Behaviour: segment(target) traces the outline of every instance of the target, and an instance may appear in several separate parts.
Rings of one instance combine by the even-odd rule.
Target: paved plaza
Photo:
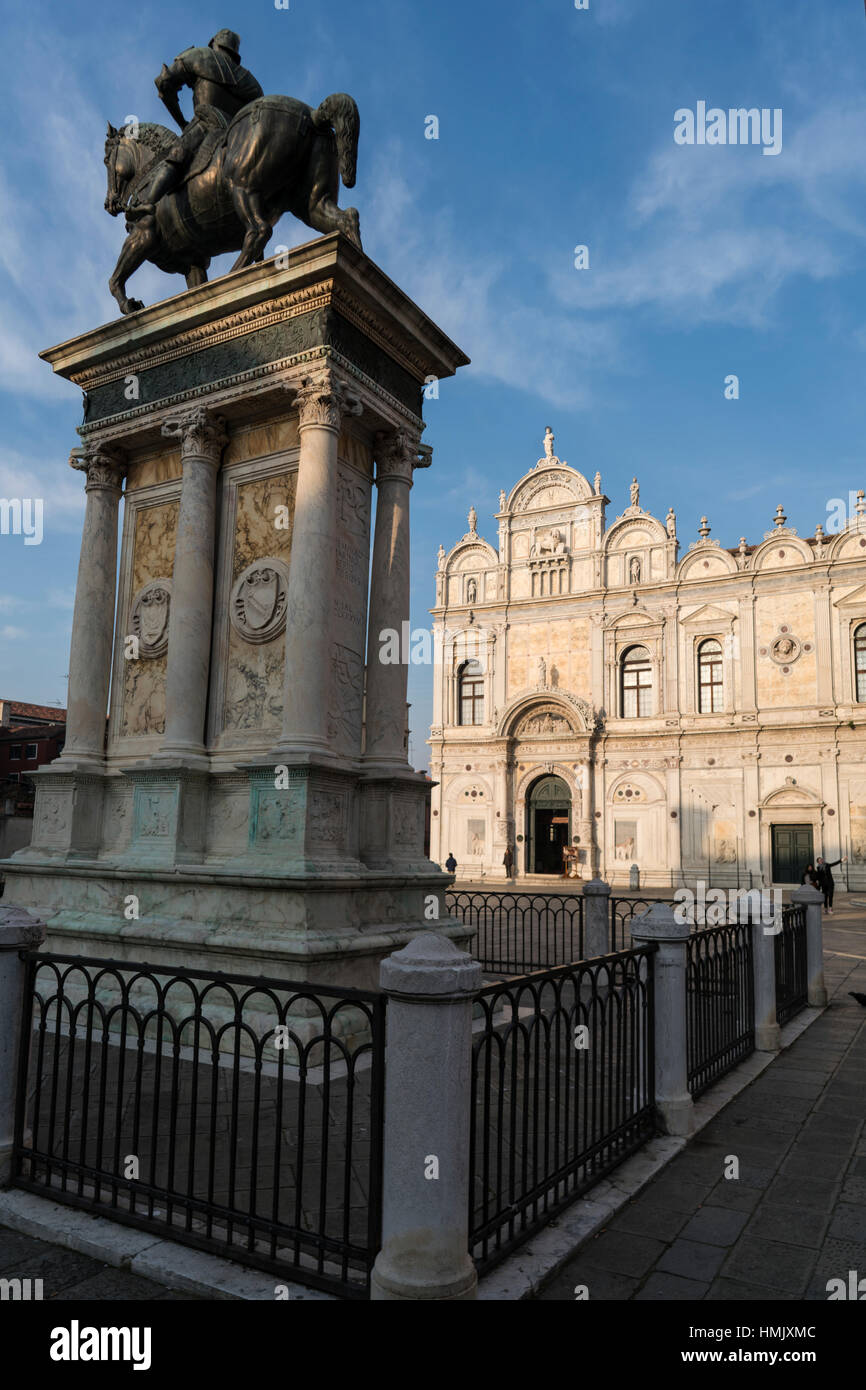
[[[585,1285],[591,1300],[827,1300],[827,1280],[847,1277],[850,1269],[866,1274],[866,1144],[864,1094],[866,1067],[866,1010],[847,994],[852,989],[866,994],[866,904],[858,908],[855,895],[831,918],[825,918],[825,973],[830,1001],[828,1009],[710,1124],[597,1235],[586,1241],[539,1295],[542,1300],[574,1300],[576,1286]],[[723,1177],[729,1154],[739,1158],[739,1180]]]

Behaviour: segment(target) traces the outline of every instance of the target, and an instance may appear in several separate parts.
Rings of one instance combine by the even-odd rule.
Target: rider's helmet
[[[222,29],[210,39],[208,46],[212,48],[218,48],[226,52],[236,63],[240,64],[240,38],[238,34],[227,29]]]

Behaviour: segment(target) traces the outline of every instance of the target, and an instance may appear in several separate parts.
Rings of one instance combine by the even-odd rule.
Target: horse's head
[[[115,128],[108,122],[104,161],[107,172],[107,191],[104,207],[112,216],[116,216],[122,211],[127,187],[135,171],[135,159],[134,142],[127,138],[123,131]]]

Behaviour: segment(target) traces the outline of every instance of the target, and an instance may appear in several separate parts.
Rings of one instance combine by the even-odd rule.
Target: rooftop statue
[[[286,210],[319,233],[341,232],[360,249],[359,215],[355,208],[338,208],[339,178],[348,189],[355,184],[359,123],[357,104],[345,93],[331,94],[315,109],[289,96],[265,96],[256,78],[241,65],[239,35],[220,29],[206,47],[189,47],[154,79],[159,95],[181,131],[180,136],[162,125],[147,123],[115,129],[109,122],[105,150],[107,177],[106,210],[113,216],[125,213],[127,236],[108,286],[124,314],[141,309],[144,304],[126,296],[126,280],[147,260],[169,273],[183,273],[190,288],[205,282],[211,256],[239,250],[232,271],[261,260],[274,227]],[[186,86],[192,90],[193,119],[185,121],[178,94]]]

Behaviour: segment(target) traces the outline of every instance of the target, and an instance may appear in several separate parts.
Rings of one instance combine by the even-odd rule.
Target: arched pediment
[[[584,503],[594,495],[590,484],[580,473],[566,465],[533,469],[520,480],[513,489],[508,499],[507,510],[520,513],[540,511]]]
[[[469,569],[481,569],[498,564],[499,559],[498,552],[483,537],[475,536],[470,539],[463,539],[454,546],[446,558],[444,568],[447,573],[460,572]]]
[[[785,569],[793,565],[809,563],[813,560],[813,549],[806,541],[789,533],[778,532],[757,546],[751,557],[751,565],[754,570]]]
[[[693,579],[708,578],[737,573],[737,565],[732,554],[710,543],[686,554],[677,567],[677,579]]]
[[[541,738],[572,737],[594,733],[600,721],[599,716],[589,703],[580,697],[558,689],[522,691],[501,714],[497,730],[497,737]],[[536,717],[544,724],[548,713],[554,726],[549,729],[531,727]]]
[[[669,538],[663,523],[649,513],[630,509],[632,513],[616,520],[607,530],[603,539],[603,547],[608,552],[639,548],[666,542]]]
[[[654,615],[643,609],[635,608],[620,613],[609,619],[605,625],[608,630],[616,630],[622,627],[630,631],[634,629],[638,634],[641,626],[655,629],[659,627],[662,615],[658,613]]]
[[[793,783],[789,783],[768,793],[759,804],[762,809],[772,808],[777,809],[784,806],[801,807],[819,807],[823,805],[822,798],[810,787]]]
[[[829,558],[833,560],[849,560],[866,558],[866,530],[863,526],[863,518],[858,518],[856,523],[846,531],[832,538],[829,551]]]

